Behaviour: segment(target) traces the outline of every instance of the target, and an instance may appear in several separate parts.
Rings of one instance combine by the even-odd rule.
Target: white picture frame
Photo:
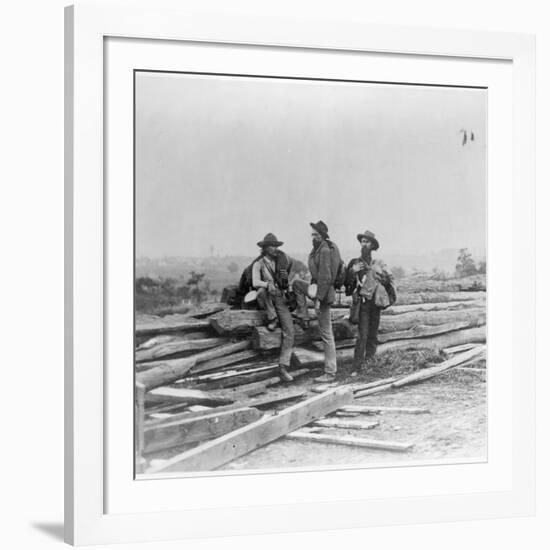
[[[220,15],[156,7],[153,2],[130,7],[82,2],[66,9],[66,212],[66,421],[65,540],[74,545],[162,540],[217,535],[244,534],[524,515],[534,513],[534,374],[535,243],[534,220],[534,38],[527,35],[367,26],[351,21],[300,20]],[[105,106],[105,99],[131,103],[125,83],[131,68],[158,63],[160,48],[164,64],[175,69],[178,63],[223,68],[229,62],[223,51],[235,53],[231,63],[250,66],[253,74],[268,62],[283,71],[343,71],[365,70],[336,60],[346,57],[367,61],[390,81],[406,81],[447,84],[482,83],[494,91],[489,116],[489,184],[489,279],[496,278],[489,300],[489,342],[506,342],[506,346],[489,346],[490,360],[502,366],[491,382],[495,389],[490,396],[490,455],[487,463],[385,469],[377,476],[384,481],[375,488],[373,470],[356,470],[228,476],[203,476],[174,480],[135,481],[127,448],[132,436],[127,429],[132,409],[132,386],[126,386],[127,376],[106,368],[113,352],[123,364],[128,358],[124,345],[134,328],[124,323],[129,304],[115,304],[112,295],[128,297],[127,258],[133,258],[132,239],[122,222],[116,229],[110,217],[117,208],[131,218],[132,198],[124,184],[113,186],[112,181],[125,182],[132,163],[132,150],[127,141],[130,110],[118,109],[116,117]],[[118,153],[115,161],[107,155],[106,136]],[[113,329],[122,344],[111,349]],[[496,322],[508,315],[513,319],[507,327]],[[124,47],[109,51],[113,39]],[[521,262],[509,261],[520,250]],[[369,486],[369,495],[357,489]]]

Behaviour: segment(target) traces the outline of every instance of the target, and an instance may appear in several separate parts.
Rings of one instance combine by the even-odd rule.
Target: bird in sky
[[[463,134],[462,135],[462,146],[466,145],[468,141],[468,139],[473,142],[474,140],[475,142],[475,136],[473,131],[468,132],[466,129],[462,129],[458,132]],[[468,133],[470,134],[468,138],[468,134]]]

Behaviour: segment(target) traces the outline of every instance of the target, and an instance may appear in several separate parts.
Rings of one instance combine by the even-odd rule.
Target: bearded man
[[[355,346],[354,355],[354,369],[365,369],[376,352],[381,310],[387,308],[396,301],[396,292],[392,274],[381,260],[373,259],[372,252],[378,250],[379,244],[374,233],[367,230],[356,235],[361,247],[360,257],[351,260],[347,267],[345,283],[346,295],[352,295],[352,305],[350,313],[350,321],[358,326],[358,335]]]

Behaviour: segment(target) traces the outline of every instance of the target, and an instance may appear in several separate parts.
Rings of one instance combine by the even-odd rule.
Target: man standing
[[[279,375],[284,382],[292,382],[293,378],[288,372],[294,340],[294,330],[292,317],[287,304],[288,278],[292,263],[290,259],[285,253],[278,249],[283,243],[277,239],[273,233],[268,233],[263,240],[257,243],[261,250],[261,256],[252,264],[252,287],[257,290],[257,301],[260,307],[267,312],[267,329],[273,331],[279,322],[282,333],[282,339],[279,363]]]
[[[366,231],[356,236],[361,246],[361,254],[358,258],[351,260],[347,267],[345,284],[346,294],[353,296],[350,317],[351,322],[358,325],[358,335],[354,352],[354,369],[366,368],[368,361],[376,354],[377,340],[381,310],[393,304],[397,298],[392,274],[387,269],[383,261],[372,259],[372,252],[378,250],[379,242],[371,231]]]
[[[327,225],[322,221],[310,224],[312,231],[311,235],[313,247],[308,259],[308,265],[311,276],[311,285],[317,287],[316,294],[309,296],[314,300],[318,321],[320,335],[324,346],[325,360],[325,371],[324,375],[315,379],[316,382],[329,382],[334,380],[337,373],[336,352],[331,320],[331,307],[335,299],[335,290],[334,286],[340,264],[340,254],[338,248],[329,238]],[[307,306],[308,282],[296,279],[292,285],[296,295],[297,305],[296,317],[306,323],[310,322]]]

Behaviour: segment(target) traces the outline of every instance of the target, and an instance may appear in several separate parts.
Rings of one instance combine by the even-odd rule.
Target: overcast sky
[[[344,250],[356,248],[355,234],[368,228],[376,233],[381,243],[380,253],[419,254],[450,248],[485,249],[486,215],[486,94],[485,90],[357,83],[297,81],[258,78],[146,73],[136,75],[136,256],[208,256],[212,245],[216,255],[254,255],[257,242],[268,232],[275,232],[287,252],[304,253],[311,249],[309,221],[325,220],[332,238]],[[461,128],[474,133],[475,139],[463,146]]]

